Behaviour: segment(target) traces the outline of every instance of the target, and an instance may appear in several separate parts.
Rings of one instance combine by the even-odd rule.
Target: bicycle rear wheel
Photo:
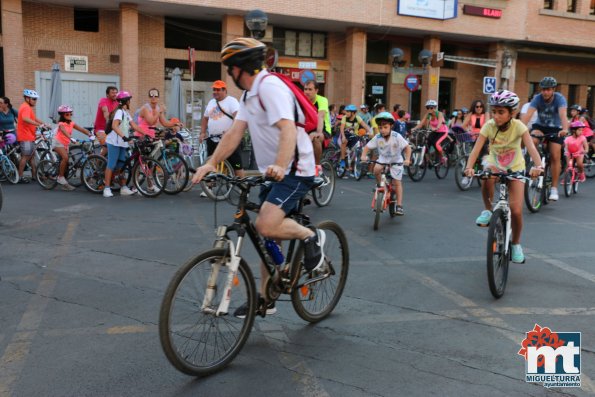
[[[568,170],[564,173],[562,181],[564,188],[564,192],[566,197],[570,197],[572,193],[573,186],[572,181],[572,171]]]
[[[227,199],[230,194],[232,187],[229,183],[221,178],[217,178],[217,180],[208,182],[201,181],[201,187],[204,193],[212,200],[219,201]],[[217,165],[216,172],[231,177],[235,176],[235,172],[233,168],[229,162],[226,160]]]
[[[40,185],[45,189],[49,190],[54,188],[57,184],[57,180],[59,163],[55,163],[49,160],[43,160],[37,165],[36,174],[37,180]]]
[[[488,231],[487,248],[487,272],[490,291],[494,297],[498,299],[503,296],[507,281],[509,258],[509,254],[505,251],[506,245],[506,221],[502,210],[498,209],[492,215]],[[509,243],[509,250],[512,248]]]
[[[318,176],[324,180],[324,183],[319,187],[315,188],[311,191],[313,199],[315,203],[318,207],[322,207],[329,204],[334,194],[335,186],[335,172],[334,174],[332,163],[324,160],[321,164],[321,172]]]
[[[102,155],[90,155],[85,161],[82,166],[81,178],[83,184],[87,190],[93,193],[100,193],[103,191],[104,185],[105,170],[107,165],[107,160]]]
[[[574,182],[572,186],[572,190],[574,194],[577,194],[579,190],[579,185],[578,176],[577,178]]]
[[[375,214],[374,219],[374,227],[373,225],[374,230],[378,230],[379,222],[381,214],[383,210],[384,196],[385,193],[382,191],[378,191],[376,194],[374,209]]]
[[[595,161],[587,155],[585,156],[584,165],[584,169],[585,175],[587,178],[591,178],[595,177]]]
[[[241,259],[237,273],[232,276],[227,265],[227,251],[223,249],[211,249],[189,260],[178,270],[168,285],[161,306],[159,320],[159,336],[164,353],[172,365],[183,373],[198,376],[206,375],[219,371],[231,362],[243,347],[251,331],[257,306],[256,289],[253,276],[247,263]],[[232,288],[228,313],[216,314],[220,303],[224,298],[224,289],[229,276],[233,277]],[[234,311],[247,302],[250,313],[241,319],[234,316]],[[206,293],[213,293],[210,303]]]
[[[425,158],[421,158],[422,154],[420,149],[415,149],[411,155],[411,165],[407,167],[407,172],[411,180],[415,182],[421,181],[424,177],[427,169],[427,166]]]
[[[2,155],[1,167],[3,175],[5,176],[6,180],[12,184],[16,184],[19,180],[19,176],[17,167],[13,163],[7,156]]]
[[[292,274],[297,277],[296,272],[302,272],[298,283],[291,293],[291,299],[295,312],[303,319],[311,323],[315,323],[324,319],[333,311],[340,299],[346,283],[349,267],[349,250],[346,236],[339,225],[331,221],[323,221],[317,227],[325,231],[326,237],[323,249],[325,257],[325,262],[322,269],[306,274],[303,265],[303,258],[304,250],[301,244],[292,263]]]

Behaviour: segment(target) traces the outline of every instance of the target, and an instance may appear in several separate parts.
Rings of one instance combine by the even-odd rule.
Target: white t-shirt
[[[536,109],[529,121],[527,126],[529,130],[530,130],[532,126],[538,118],[538,112]],[[531,102],[526,102],[522,107],[520,112],[521,116],[522,116],[528,112]]]
[[[219,107],[227,113],[232,116],[239,110],[239,103],[235,97],[227,96],[221,101],[219,101],[219,106],[217,106],[217,102],[213,97],[208,103],[203,116],[208,118],[208,137],[220,136],[230,128],[233,123],[233,120],[222,112]]]
[[[123,109],[119,109],[115,112],[113,120],[120,120],[119,128],[126,137],[130,137],[130,122],[132,118],[128,111]],[[129,147],[128,143],[123,140],[116,132],[112,130],[106,137],[106,143],[114,146],[125,147]]]
[[[305,118],[292,92],[281,80],[273,76],[263,79],[269,73],[264,69],[256,77],[251,90],[247,92],[241,97],[240,106],[236,119],[247,122],[253,145],[256,161],[260,171],[264,173],[269,165],[274,164],[277,156],[280,134],[280,130],[274,125],[282,119],[294,121],[296,106],[298,113],[298,121],[303,123]],[[296,176],[315,176],[315,165],[313,147],[310,138],[303,128],[297,126],[297,138],[298,160]],[[292,165],[291,163],[286,170],[286,174],[291,173]]]
[[[388,140],[385,140],[380,133],[376,135],[365,145],[370,149],[378,149],[379,157],[378,161],[382,163],[400,163],[404,161],[402,154],[403,150],[408,146],[408,142],[398,132],[392,131]]]

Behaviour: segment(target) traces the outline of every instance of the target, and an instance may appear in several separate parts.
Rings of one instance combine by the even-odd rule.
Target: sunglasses
[[[72,116],[73,113],[71,112],[67,112],[69,113],[63,113],[64,116]]]
[[[434,109],[437,107],[431,106],[425,108],[429,110],[430,109]]]
[[[38,98],[33,98],[29,97],[30,100],[37,101]]]
[[[227,73],[229,76],[233,76],[232,74],[233,66],[228,66],[227,69]]]
[[[483,108],[483,106],[481,105],[476,105],[475,108]]]
[[[223,90],[224,89],[218,88],[213,88],[213,92],[218,92]]]
[[[160,96],[157,94],[152,94],[154,95],[149,95],[150,98],[157,98]]]

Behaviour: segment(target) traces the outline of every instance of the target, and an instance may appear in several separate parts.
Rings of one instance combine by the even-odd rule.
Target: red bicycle
[[[374,230],[378,229],[379,222],[381,213],[388,209],[391,218],[396,215],[396,193],[392,184],[392,178],[390,170],[393,165],[401,166],[404,163],[382,163],[375,161],[370,161],[370,163],[374,163],[384,166],[381,175],[381,183],[375,188],[372,200],[372,208],[375,213],[374,220]]]
[[[583,156],[583,154],[572,155],[567,164],[567,168],[564,174],[562,182],[564,186],[564,192],[566,197],[570,197],[571,193],[577,194],[579,187],[579,182],[583,182],[580,179],[580,175],[575,159],[579,156]]]

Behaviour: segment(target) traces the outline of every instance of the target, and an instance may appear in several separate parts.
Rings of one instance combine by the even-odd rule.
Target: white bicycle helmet
[[[71,113],[73,112],[73,108],[71,106],[67,105],[60,105],[57,110],[58,113]]]
[[[508,107],[515,111],[518,108],[520,100],[518,96],[514,92],[506,90],[500,90],[490,96],[489,101],[489,106],[495,106]]]
[[[428,107],[437,107],[438,105],[436,101],[434,100],[428,100],[425,105],[426,109]]]
[[[36,91],[28,89],[24,89],[23,94],[23,96],[32,98],[37,99],[39,98],[39,94]]]

